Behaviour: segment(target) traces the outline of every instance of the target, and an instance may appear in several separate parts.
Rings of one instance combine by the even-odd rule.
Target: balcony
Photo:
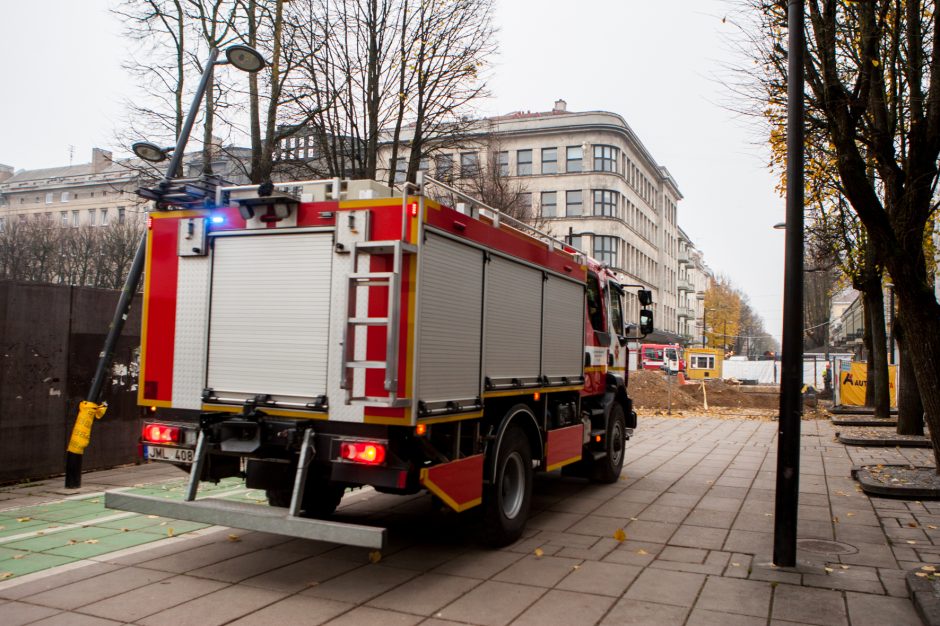
[[[691,292],[695,291],[694,287],[691,282],[685,279],[677,279],[677,288],[679,292]]]
[[[680,249],[678,253],[677,257],[679,264],[692,265],[692,261],[690,253],[688,249]]]
[[[681,318],[690,319],[695,319],[696,315],[695,310],[691,308],[685,307],[679,307],[677,310],[677,315],[681,320]]]

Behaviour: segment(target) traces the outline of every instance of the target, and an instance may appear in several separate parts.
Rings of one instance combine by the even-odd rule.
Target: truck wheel
[[[622,405],[615,401],[609,413],[605,445],[606,455],[592,463],[590,476],[592,481],[600,483],[613,483],[617,481],[620,475],[624,461],[626,436],[624,411]]]
[[[301,517],[322,518],[328,517],[334,513],[344,494],[346,488],[341,484],[310,475],[307,480],[306,487],[301,509]],[[269,505],[277,507],[288,508],[291,502],[292,494],[292,486],[284,488],[267,489],[266,494]]]
[[[492,484],[487,486],[484,492],[483,508],[485,541],[493,546],[504,546],[517,540],[522,534],[528,517],[531,500],[533,474],[530,445],[524,432],[516,426],[508,426],[498,447],[498,454]]]

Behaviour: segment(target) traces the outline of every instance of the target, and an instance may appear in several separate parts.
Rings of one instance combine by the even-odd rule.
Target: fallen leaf
[[[854,512],[847,512],[846,515],[848,517],[852,517],[856,515]]]
[[[613,538],[619,542],[623,542],[626,538],[626,534],[622,528],[618,528],[613,534]]]
[[[577,570],[580,569],[581,566],[579,565],[573,565],[572,568],[573,570]]]
[[[129,532],[129,528],[121,528],[121,532]]]
[[[733,563],[732,561],[731,566],[736,567],[740,567],[740,563],[734,562]]]
[[[840,565],[840,568],[844,570],[850,569],[849,568],[849,566],[842,564],[844,565]]]
[[[370,562],[374,564],[379,562],[383,556],[380,551],[376,550],[369,553],[369,558]]]
[[[12,577],[14,574],[11,572],[3,572],[1,573],[0,574],[0,580],[6,579]]]
[[[928,575],[927,573],[921,572],[917,572],[916,571],[915,576],[926,578]]]
[[[839,518],[838,516],[834,516],[832,521],[835,523],[839,523]]]
[[[95,539],[91,539],[87,540],[83,543],[90,544],[95,544],[99,543],[99,540]]]
[[[38,536],[43,536],[45,534],[44,531],[37,531],[36,534]]]
[[[161,526],[165,526],[169,523],[166,521],[164,521],[159,524]]]
[[[21,554],[20,555],[16,555],[11,558],[14,560],[18,560],[22,559],[27,555]]]
[[[638,519],[639,518],[633,517],[628,518],[632,521],[638,521]]]
[[[935,572],[936,570],[935,566],[929,565],[925,565],[920,568],[920,569],[927,572]]]
[[[534,555],[538,558],[542,557],[544,555],[544,551],[539,547],[534,550]]]
[[[172,527],[168,527],[167,530],[167,536],[169,537],[173,537],[174,535],[174,530]]]
[[[68,541],[68,545],[72,545],[77,544],[77,540],[73,539],[69,539]]]
[[[228,542],[240,542],[241,540],[239,536],[235,534],[229,534],[227,538]]]
[[[147,518],[150,519],[156,519],[159,517],[156,515],[147,515]]]
[[[919,525],[915,522],[909,522],[907,525],[912,528],[917,528],[918,526]]]
[[[933,530],[939,529],[938,528],[938,527],[934,525],[927,525],[927,528]],[[1,530],[3,528],[1,527],[0,527]]]
[[[636,551],[638,555],[648,555],[648,552],[643,549],[640,549]]]
[[[824,569],[827,573],[831,573],[835,570],[832,569],[834,568],[826,567]]]
[[[918,543],[914,540],[907,540],[906,543],[911,544],[913,544],[911,545]]]
[[[29,517],[20,517],[22,518],[17,518],[17,521],[22,523],[31,521],[31,518]]]
[[[90,503],[99,503],[100,501],[100,500],[96,498],[94,499],[89,500]]]

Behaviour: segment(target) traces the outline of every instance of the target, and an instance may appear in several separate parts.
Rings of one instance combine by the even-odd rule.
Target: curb
[[[872,495],[894,497],[906,499],[933,500],[940,499],[940,489],[934,489],[904,486],[906,485],[888,486],[871,478],[870,473],[862,468],[856,467],[851,469],[851,477],[857,481],[865,493]],[[940,621],[936,621],[937,625],[940,626]],[[940,603],[940,595],[937,602]]]
[[[840,415],[849,415],[853,414],[862,415],[871,415],[875,412],[873,407],[856,406],[836,405],[829,409],[830,413]],[[889,408],[889,415],[898,415],[898,409],[896,408]]]
[[[840,443],[848,445],[872,447],[904,447],[929,448],[933,446],[926,437],[922,440],[894,439],[888,437],[884,438],[860,438],[848,436],[844,436],[839,433],[835,434]]]
[[[906,584],[916,611],[926,626],[940,626],[940,581],[931,579],[931,577],[919,577],[915,575],[922,570],[914,569],[906,572],[905,577]]]
[[[848,426],[871,427],[897,427],[898,421],[895,419],[870,419],[852,420],[840,419],[833,417],[830,422],[835,426]]]

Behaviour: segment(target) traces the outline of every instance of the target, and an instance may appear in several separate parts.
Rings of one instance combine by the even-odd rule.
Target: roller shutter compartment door
[[[480,394],[480,341],[482,306],[483,251],[432,233],[428,233],[419,259],[421,278],[420,290],[418,384],[418,399],[427,402],[473,399]]]
[[[217,237],[214,242],[209,337],[207,384],[217,395],[224,396],[226,392],[251,395],[264,394],[310,399],[326,394],[332,233],[304,233],[300,234],[267,234]]]
[[[545,284],[544,307],[544,319],[542,335],[543,347],[542,374],[553,379],[561,377],[575,378],[583,374],[585,288],[583,284],[549,275]]]
[[[486,266],[486,293],[484,375],[497,382],[515,378],[522,380],[535,381],[539,375],[542,293],[543,273],[538,270],[499,256],[493,256]]]

